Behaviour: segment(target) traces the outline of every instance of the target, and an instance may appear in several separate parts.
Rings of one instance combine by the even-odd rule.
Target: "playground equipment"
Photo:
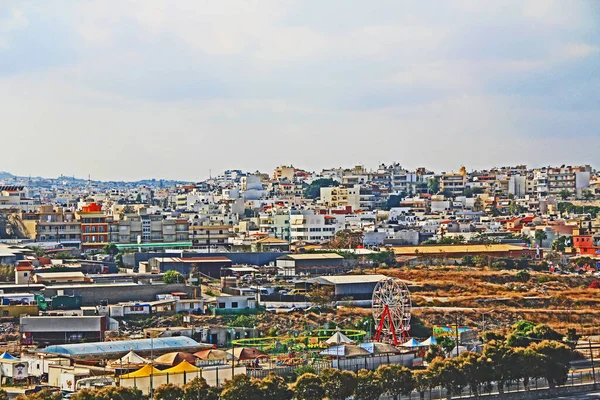
[[[390,278],[385,278],[378,282],[373,291],[372,304],[372,312],[375,323],[377,324],[375,337],[375,341],[389,341],[396,346],[408,340],[409,336],[411,314],[412,306],[410,293],[406,285],[403,281]]]

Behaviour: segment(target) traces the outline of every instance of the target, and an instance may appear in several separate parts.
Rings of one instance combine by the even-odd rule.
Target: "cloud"
[[[6,113],[0,139],[27,144],[31,162],[23,166],[19,152],[3,155],[3,170],[73,174],[115,179],[149,176],[200,179],[208,171],[228,168],[267,169],[284,162],[315,169],[335,165],[399,161],[408,165],[444,169],[528,162],[550,164],[554,160],[592,160],[600,109],[600,79],[597,73],[600,62],[600,15],[593,2],[580,2],[507,0],[499,2],[461,1],[424,4],[418,1],[379,0],[375,2],[242,0],[206,1],[110,1],[62,2],[61,6],[13,1],[0,5],[0,105]],[[47,162],[49,152],[70,154]],[[571,146],[569,141],[582,139],[587,146]]]

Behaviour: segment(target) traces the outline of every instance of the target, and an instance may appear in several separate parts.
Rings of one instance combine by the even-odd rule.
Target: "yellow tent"
[[[187,361],[183,361],[174,367],[161,371],[164,374],[168,373],[169,374],[181,373],[188,372],[199,372],[201,369],[194,366],[188,362]]]
[[[158,375],[163,373],[163,371],[161,371],[156,368],[155,368],[149,364],[146,364],[145,366],[138,370],[134,372],[120,376],[120,378],[139,378],[148,377],[152,375]]]

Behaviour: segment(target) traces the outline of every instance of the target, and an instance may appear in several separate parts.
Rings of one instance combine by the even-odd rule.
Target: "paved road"
[[[589,393],[564,397],[559,397],[555,400],[595,400],[600,399],[600,392],[592,392],[594,393]]]

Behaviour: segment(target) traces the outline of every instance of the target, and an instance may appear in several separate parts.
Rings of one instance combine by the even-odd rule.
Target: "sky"
[[[21,175],[55,177],[61,174],[103,180],[134,180],[148,178],[199,180],[227,169],[271,172],[275,166],[285,164],[316,171],[329,167],[361,165],[375,169],[379,163],[398,162],[409,169],[424,166],[437,172],[520,164],[532,166],[588,164],[600,168],[600,2],[571,0],[448,0],[295,0],[188,0],[85,0],[52,2],[21,0],[2,0],[0,10],[0,169]]]

